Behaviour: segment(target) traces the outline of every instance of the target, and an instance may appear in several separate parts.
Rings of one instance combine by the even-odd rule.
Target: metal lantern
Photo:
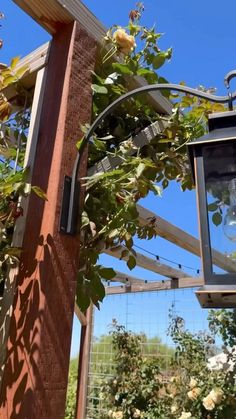
[[[236,308],[236,303],[236,111],[209,114],[209,133],[187,145],[197,194],[201,252],[203,271],[203,276],[205,285],[196,292],[199,302],[203,308]],[[214,264],[217,262],[218,267]]]

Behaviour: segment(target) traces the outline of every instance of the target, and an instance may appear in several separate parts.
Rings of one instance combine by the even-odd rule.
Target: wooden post
[[[58,231],[63,183],[65,175],[71,175],[76,153],[76,142],[81,137],[80,125],[89,122],[91,111],[91,71],[95,67],[96,43],[92,37],[76,23],[63,24],[53,38],[50,50],[40,124],[35,163],[32,174],[32,184],[39,186],[46,192],[49,201],[45,201],[31,194],[28,210],[23,245],[23,251],[10,323],[6,362],[3,377],[0,396],[0,417],[6,419],[63,419],[64,415],[68,375],[73,313],[74,309],[78,260],[79,238],[62,235]],[[84,176],[86,172],[87,154],[86,152],[80,168],[80,175]]]
[[[89,370],[90,352],[92,332],[93,312],[93,306],[91,305],[87,311],[86,315],[87,325],[81,327],[81,335],[79,356],[78,367],[78,375],[77,396],[76,419],[85,419],[86,417],[87,397],[89,376],[88,378]]]
[[[4,297],[1,302],[0,321],[0,389],[1,385],[2,377],[6,355],[6,349],[9,332],[10,322],[16,283],[16,278],[19,272],[19,266],[16,266],[9,271],[5,281]],[[24,167],[33,167],[37,142],[40,116],[42,108],[42,97],[44,92],[45,82],[45,69],[39,70],[37,75],[33,100],[32,106],[31,117],[26,149]],[[24,234],[26,217],[20,217],[16,222],[13,240],[13,247],[22,247],[22,245]],[[26,215],[28,206],[28,201],[29,200],[22,198],[21,203],[25,216]]]

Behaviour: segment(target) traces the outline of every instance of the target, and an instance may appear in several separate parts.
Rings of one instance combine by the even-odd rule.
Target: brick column
[[[74,304],[78,263],[79,238],[62,235],[58,230],[62,191],[64,175],[71,175],[76,152],[75,144],[81,135],[80,124],[90,121],[91,107],[91,71],[94,67],[96,50],[96,43],[77,23],[63,26],[53,39],[50,52],[47,76],[35,163],[33,170],[32,184],[40,186],[46,193],[48,198],[47,202],[31,194],[23,244],[23,251],[17,283],[7,349],[7,356],[0,396],[0,418],[9,419],[62,419],[64,416]],[[87,156],[86,152],[80,169],[80,175],[85,175]]]

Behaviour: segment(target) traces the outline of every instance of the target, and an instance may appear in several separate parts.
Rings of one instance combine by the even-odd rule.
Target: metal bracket
[[[65,176],[64,181],[63,191],[62,198],[61,210],[60,219],[60,224],[59,228],[60,232],[65,233],[67,233],[67,226],[69,209],[70,197],[71,190],[71,186],[72,178],[68,176]]]

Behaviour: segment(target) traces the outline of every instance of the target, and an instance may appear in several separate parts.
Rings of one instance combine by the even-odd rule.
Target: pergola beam
[[[125,274],[116,270],[116,276],[110,281],[115,282],[119,282],[123,284],[129,285],[130,284],[134,284],[138,283],[139,284],[143,284],[147,283],[147,281],[130,275],[129,274]]]
[[[154,213],[150,211],[139,205],[138,204],[139,220],[142,225],[147,225],[151,220],[155,222],[155,228],[157,235],[169,241],[190,252],[200,257],[200,243],[198,239],[160,217]],[[213,263],[217,266],[229,272],[236,272],[236,264],[224,255],[221,253],[213,249],[212,252]]]
[[[82,26],[98,41],[100,41],[105,32],[105,28],[102,24],[80,0],[49,0],[45,1],[31,0],[14,0],[14,2],[37,22],[41,26],[53,35],[58,31],[61,26],[76,21]]]
[[[156,136],[161,136],[161,134],[168,125],[168,121],[161,119],[154,122],[147,127],[142,130],[138,134],[131,138],[133,146],[129,152],[129,156],[134,154],[137,153],[137,149],[141,148],[150,143]],[[118,156],[108,155],[94,165],[88,169],[87,176],[91,176],[97,173],[104,173],[114,169],[118,166],[123,162],[122,158]]]
[[[183,278],[166,280],[156,281],[152,281],[141,283],[137,282],[132,284],[117,286],[106,286],[106,295],[112,295],[130,293],[142,292],[161,291],[177,289],[190,288],[198,287],[203,285],[204,283],[203,279],[198,277],[191,277],[187,278]]]
[[[22,78],[21,83],[26,90],[32,90],[35,86],[38,72],[43,68],[47,66],[50,47],[50,43],[46,43],[41,46],[20,60],[16,66],[16,70],[23,67],[27,67],[28,70]],[[7,98],[9,102],[14,102],[14,99],[19,95],[14,85],[10,85],[3,90],[4,94]]]
[[[183,271],[182,270],[173,268],[168,265],[161,263],[160,262],[150,258],[140,253],[136,252],[136,260],[137,266],[167,277],[172,278],[182,278],[186,277],[189,278],[189,274],[188,274]],[[120,259],[122,255],[122,251],[125,249],[123,246],[119,246],[114,248],[104,250],[104,254],[105,253],[118,259]],[[128,256],[121,258],[126,261],[128,260]]]

